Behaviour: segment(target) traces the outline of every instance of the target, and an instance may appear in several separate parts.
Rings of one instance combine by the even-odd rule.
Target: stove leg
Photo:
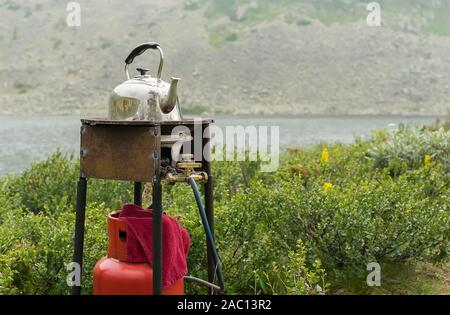
[[[134,204],[140,206],[142,206],[142,188],[143,186],[141,182],[135,182],[134,185]]]
[[[162,291],[162,216],[163,212],[162,207],[162,187],[158,178],[153,184],[153,223],[152,227],[153,245],[153,295],[161,295]]]
[[[72,295],[81,295],[82,264],[83,260],[84,235],[85,223],[86,200],[87,190],[87,179],[82,177],[81,176],[78,182],[77,193],[76,215],[75,230],[74,243],[74,247],[73,262],[78,264],[80,267],[80,286],[72,286]]]

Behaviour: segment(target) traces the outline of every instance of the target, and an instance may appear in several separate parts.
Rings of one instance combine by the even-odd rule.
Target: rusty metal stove
[[[142,206],[142,193],[143,183],[151,183],[153,200],[153,275],[153,291],[156,296],[162,293],[162,208],[161,160],[171,158],[170,151],[161,146],[161,135],[171,135],[173,129],[180,126],[189,129],[193,138],[191,142],[191,148],[198,150],[194,144],[195,139],[201,139],[201,151],[205,150],[206,154],[210,154],[210,137],[207,127],[214,121],[210,119],[187,119],[180,121],[163,121],[159,122],[143,121],[123,121],[92,118],[93,119],[81,119],[80,177],[78,182],[77,193],[76,215],[73,262],[78,263],[82,269],[85,225],[85,219],[88,179],[120,180],[134,182],[134,203]],[[202,153],[200,162],[209,179],[204,185],[205,199],[205,210],[212,231],[214,231],[213,184],[210,161]],[[211,247],[207,244],[208,276],[208,281],[213,282],[216,275]],[[71,293],[78,296],[81,292],[81,286],[74,286]]]

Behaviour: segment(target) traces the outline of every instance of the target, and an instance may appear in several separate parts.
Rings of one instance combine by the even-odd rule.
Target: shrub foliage
[[[274,173],[261,173],[257,162],[218,162],[214,164],[216,232],[217,243],[229,293],[254,294],[321,294],[333,289],[342,277],[354,276],[365,278],[367,262],[400,263],[413,259],[437,263],[448,260],[450,179],[449,171],[449,134],[443,130],[412,130],[404,128],[395,133],[379,132],[372,140],[364,142],[358,141],[351,145],[319,145],[309,148],[289,150],[283,154],[280,169]],[[35,164],[18,176],[5,176],[0,179],[0,294],[66,294],[70,291],[66,284],[67,271],[64,266],[71,261],[74,224],[75,192],[78,173],[78,161],[58,151],[46,161]],[[95,263],[105,254],[107,246],[106,215],[119,208],[121,204],[132,201],[132,184],[128,183],[95,180],[90,183],[86,225],[84,280],[85,293],[91,293],[91,271]],[[191,274],[206,279],[205,237],[189,186],[164,187],[164,207],[168,213],[177,217],[188,230],[193,240],[188,261]],[[201,289],[190,285],[189,293],[206,293]]]

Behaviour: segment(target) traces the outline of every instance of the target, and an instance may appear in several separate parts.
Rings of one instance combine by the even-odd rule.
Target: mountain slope
[[[337,1],[332,5],[312,0],[301,3],[291,0],[275,2],[266,0],[232,1],[207,0],[193,1],[158,0],[104,1],[81,1],[81,28],[69,28],[66,23],[66,3],[54,0],[41,0],[25,5],[17,0],[0,1],[0,96],[0,114],[106,114],[109,91],[124,80],[123,60],[135,45],[147,41],[159,41],[164,49],[166,57],[163,77],[177,76],[184,79],[180,84],[180,98],[184,111],[193,112],[252,114],[260,113],[269,114],[448,114],[450,106],[450,39],[436,12],[442,8],[421,10],[422,3],[408,10],[392,9],[385,12],[384,27],[368,27],[365,20],[368,13],[364,5],[357,1]],[[156,70],[157,54],[147,54],[136,59],[134,66],[145,66]],[[443,8],[449,9],[445,1]]]

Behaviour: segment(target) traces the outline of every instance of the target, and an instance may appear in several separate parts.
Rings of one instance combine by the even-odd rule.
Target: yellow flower
[[[329,157],[329,152],[327,148],[326,148],[324,149],[323,149],[321,157],[321,162],[324,163],[328,163]]]
[[[333,186],[333,184],[329,182],[325,182],[323,186],[323,190],[326,191],[330,190]]]
[[[425,154],[424,161],[424,165],[426,166],[430,165],[431,161],[431,156],[427,154],[426,156]]]

